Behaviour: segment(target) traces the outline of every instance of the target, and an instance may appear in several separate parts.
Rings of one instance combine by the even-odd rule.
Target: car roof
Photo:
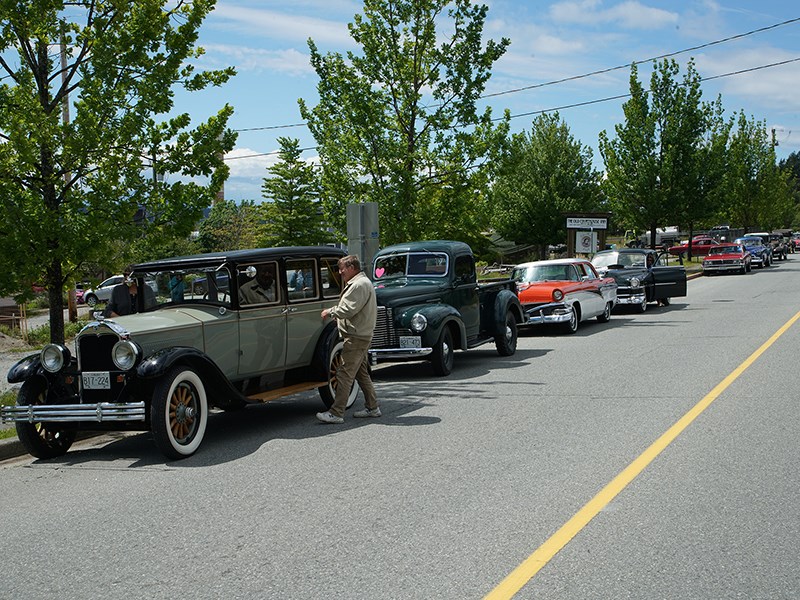
[[[559,259],[552,259],[533,261],[517,264],[514,268],[525,268],[533,266],[554,265],[558,265],[582,263],[589,262],[585,259],[575,258],[561,258]]]
[[[239,264],[284,258],[296,258],[341,257],[347,255],[342,249],[326,246],[302,246],[298,247],[286,247],[247,249],[174,257],[136,264],[133,269],[135,273],[150,271],[160,271],[215,267],[228,263]]]
[[[392,245],[380,250],[376,255],[392,254],[414,252],[443,252],[455,254],[471,253],[471,249],[469,245],[463,242],[450,240],[429,240],[423,241],[406,242]]]

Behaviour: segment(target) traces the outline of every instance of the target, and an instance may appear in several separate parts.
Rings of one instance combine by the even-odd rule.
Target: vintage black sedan
[[[596,253],[591,261],[601,276],[614,278],[617,283],[617,306],[633,306],[641,312],[645,312],[649,302],[657,302],[662,305],[669,305],[671,298],[686,296],[687,284],[686,272],[684,266],[664,264],[665,254],[651,249],[624,248],[615,250],[606,250]]]
[[[132,275],[141,290],[145,281],[155,282],[153,294],[137,294],[132,314],[110,318],[99,314],[77,334],[74,354],[63,344],[48,344],[41,352],[24,358],[8,373],[8,382],[22,384],[16,406],[0,408],[2,421],[15,422],[18,436],[30,454],[38,458],[52,458],[66,453],[78,432],[93,430],[150,430],[158,447],[168,458],[177,459],[192,455],[203,441],[211,408],[230,410],[317,388],[325,406],[332,405],[343,344],[333,320],[321,318],[320,312],[336,304],[341,284],[337,263],[345,252],[324,246],[243,250],[173,258],[135,265]],[[347,401],[351,405],[359,389],[355,384]]]

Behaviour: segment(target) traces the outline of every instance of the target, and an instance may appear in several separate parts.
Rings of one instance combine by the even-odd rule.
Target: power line
[[[779,23],[703,44],[677,51],[634,62],[630,64],[622,65],[594,71],[586,74],[568,77],[561,79],[485,95],[480,98],[486,98],[493,97],[535,89],[557,84],[581,79],[618,70],[629,68],[633,65],[642,64],[717,45],[773,29],[800,21],[800,17]]]
[[[590,105],[602,103],[614,100],[618,100],[631,97],[630,93],[617,95],[581,102],[512,115],[508,118],[513,119],[529,116],[548,113]],[[700,78],[699,82],[709,81],[742,74],[793,63],[800,61],[800,57],[794,58],[749,68],[707,77]],[[280,151],[273,151],[269,152],[253,154],[244,156],[229,157],[225,157],[224,160],[234,160],[274,155],[279,154]],[[317,150],[317,146],[299,149],[303,151]],[[494,121],[502,120],[505,117],[496,117]]]
[[[516,118],[559,111],[561,110],[595,104],[631,97],[630,93],[566,105],[559,107],[551,108],[512,115],[510,118]],[[800,61],[800,57],[795,58],[759,66],[707,77],[703,77],[699,79],[700,82],[709,81],[722,78],[746,73],[783,65]],[[493,120],[502,120],[502,116]]]
[[[574,81],[627,68],[632,66],[666,58],[725,43],[768,31],[800,21],[800,17],[767,26],[684,49],[633,62],[629,64],[615,66],[578,75],[513,89],[482,95],[480,99],[496,97],[545,87],[567,82]],[[236,129],[232,131],[238,132],[261,131],[305,127],[307,122],[293,124]],[[568,108],[584,105],[588,103],[582,103],[563,107]],[[614,97],[596,101],[600,102],[618,98]],[[521,116],[537,113],[526,113]]]

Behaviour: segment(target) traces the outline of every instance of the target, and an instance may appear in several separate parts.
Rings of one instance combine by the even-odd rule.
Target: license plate
[[[110,389],[110,376],[109,372],[84,372],[82,375],[82,379],[83,389]]]
[[[421,348],[421,338],[418,336],[399,336],[399,342],[400,348]]]

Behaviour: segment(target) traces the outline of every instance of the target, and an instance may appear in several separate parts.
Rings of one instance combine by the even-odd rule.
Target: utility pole
[[[67,293],[68,319],[71,324],[77,322],[77,307],[74,282],[70,282]],[[66,40],[62,33],[60,44],[60,64],[62,72],[62,84],[66,91],[67,82]],[[70,121],[69,106],[69,94],[65,93],[62,103],[62,119],[64,126],[68,125]],[[65,180],[65,184],[68,184],[72,174],[68,171],[64,174]]]

